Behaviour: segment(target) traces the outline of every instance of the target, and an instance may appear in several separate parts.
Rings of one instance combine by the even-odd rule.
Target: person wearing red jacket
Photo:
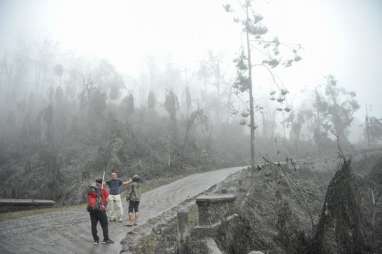
[[[106,208],[108,203],[109,193],[106,189],[102,183],[102,179],[96,179],[96,185],[89,186],[87,198],[87,204],[88,202],[87,211],[89,212],[91,223],[91,230],[94,242],[95,245],[99,244],[99,238],[97,234],[97,225],[99,221],[103,231],[103,235],[104,239],[102,243],[107,244],[115,243],[109,238],[108,231],[108,221],[106,212]]]

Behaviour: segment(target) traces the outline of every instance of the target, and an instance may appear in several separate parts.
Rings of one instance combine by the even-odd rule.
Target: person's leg
[[[123,206],[121,198],[121,195],[117,195],[116,198],[117,200],[116,205],[117,203],[117,208],[119,213],[117,217],[117,220],[121,222],[122,222],[123,214]]]
[[[105,241],[109,240],[108,229],[108,223],[107,216],[105,211],[98,211],[98,215],[99,219],[103,232],[104,241]]]
[[[135,201],[134,208],[134,213],[135,211],[134,216],[134,225],[137,225],[138,224],[139,210],[139,205],[140,201]]]
[[[99,238],[97,234],[97,227],[98,219],[95,211],[93,210],[89,212],[91,223],[91,230],[94,242],[99,242]]]
[[[113,204],[113,220],[116,221],[118,220],[119,216],[119,206],[118,202],[119,202],[118,196],[120,195],[112,195],[114,196],[113,199],[114,197]]]
[[[108,216],[110,221],[112,221],[116,219],[116,210],[115,206],[116,200],[115,195],[109,195],[109,216]]]
[[[111,221],[112,215],[112,208],[111,195],[109,195],[109,202],[106,210],[107,212],[107,216],[109,220],[110,221]]]
[[[128,213],[128,226],[134,225],[133,224],[133,220],[134,206],[134,202],[130,200],[129,202]]]

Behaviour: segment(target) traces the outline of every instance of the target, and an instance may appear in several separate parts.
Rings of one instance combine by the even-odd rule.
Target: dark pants
[[[130,200],[129,203],[128,212],[131,213],[135,212],[136,214],[139,210],[139,205],[140,201],[134,201]]]
[[[91,228],[92,234],[94,241],[99,241],[99,238],[97,234],[97,227],[98,221],[99,221],[103,231],[103,236],[105,241],[109,239],[108,232],[108,222],[106,212],[107,211],[95,210],[96,209],[89,211],[91,223]]]

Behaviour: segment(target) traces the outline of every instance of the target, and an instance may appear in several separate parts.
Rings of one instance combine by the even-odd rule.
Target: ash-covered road
[[[109,230],[111,238],[116,242],[112,245],[103,245],[93,246],[93,243],[90,231],[90,220],[85,208],[70,208],[59,211],[35,215],[14,220],[0,222],[0,254],[15,253],[19,254],[26,253],[30,254],[39,253],[64,254],[75,253],[79,254],[100,253],[119,253],[121,247],[120,242],[126,235],[127,229],[124,225],[127,221],[125,213],[125,223],[115,223],[109,224]],[[240,166],[233,168],[229,168],[191,175],[143,194],[140,208],[141,210],[141,217],[140,224],[144,223],[148,220],[157,216],[163,212],[178,205],[183,201],[197,195],[225,179],[227,176],[240,170]],[[100,226],[98,226],[99,235],[102,240],[102,232]],[[125,211],[127,211],[126,202],[125,203]]]

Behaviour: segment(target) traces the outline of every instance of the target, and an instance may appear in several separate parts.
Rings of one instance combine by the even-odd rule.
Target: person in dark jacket
[[[122,222],[123,214],[123,207],[121,197],[121,192],[123,191],[123,187],[128,185],[131,181],[126,181],[124,182],[118,178],[117,172],[113,172],[111,175],[111,179],[108,181],[106,183],[109,189],[110,193],[109,197],[108,216],[110,221],[115,221]]]
[[[87,198],[87,202],[88,204],[87,209],[89,213],[91,222],[91,230],[94,242],[95,245],[99,244],[99,238],[97,234],[97,225],[99,221],[103,231],[103,239],[102,243],[107,244],[115,243],[109,238],[108,231],[108,221],[106,211],[108,200],[109,194],[104,185],[102,179],[96,179],[96,184],[89,187]]]

